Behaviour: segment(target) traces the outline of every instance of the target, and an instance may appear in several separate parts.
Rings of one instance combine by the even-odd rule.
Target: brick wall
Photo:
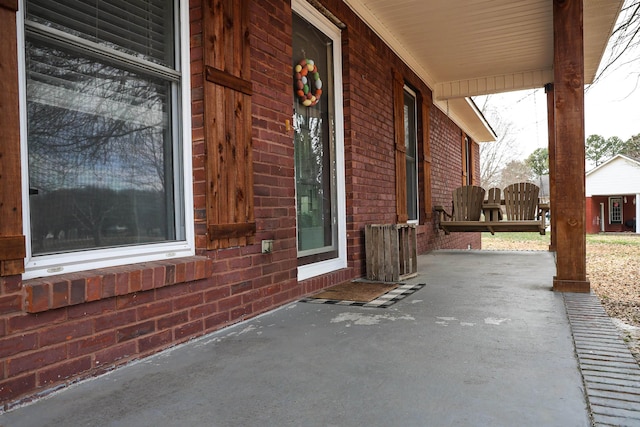
[[[147,263],[143,265],[127,266],[21,282],[18,276],[0,278],[0,287],[5,301],[0,310],[0,401],[7,402],[25,394],[30,394],[85,375],[100,373],[126,361],[149,354],[198,334],[221,327],[231,319],[231,309],[218,300],[214,302],[219,313],[211,314],[212,291],[212,262],[204,257],[192,257],[165,263]],[[225,285],[226,292],[233,295],[233,288]]]
[[[430,91],[340,0],[326,0],[323,4],[348,27],[343,32],[346,192],[347,200],[348,268],[301,282],[297,282],[296,221],[293,136],[284,123],[291,118],[291,7],[287,0],[250,1],[250,21],[252,98],[256,236],[253,245],[216,251],[206,251],[206,187],[203,101],[202,2],[191,0],[190,12],[193,180],[196,256],[187,259],[131,265],[22,282],[18,276],[0,278],[0,403],[8,404],[81,378],[98,374],[127,362],[253,316],[329,286],[364,275],[364,225],[396,222],[392,71],[397,70],[419,92],[430,97]],[[460,184],[461,165],[460,130],[442,111],[431,107],[431,134],[433,205],[449,205],[451,191]],[[435,229],[434,219],[419,227],[419,250],[479,247],[479,235],[460,233],[449,236]],[[261,254],[260,240],[274,239],[273,253]]]

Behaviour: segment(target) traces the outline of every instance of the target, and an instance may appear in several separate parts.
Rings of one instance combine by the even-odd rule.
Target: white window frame
[[[174,175],[174,182],[181,182],[183,197],[175,201],[182,204],[184,215],[177,216],[176,221],[181,221],[180,228],[184,227],[184,240],[162,243],[102,249],[87,250],[51,255],[33,256],[31,245],[27,135],[25,42],[24,0],[19,0],[19,10],[23,12],[17,14],[18,64],[19,72],[22,187],[23,231],[26,237],[26,251],[24,280],[28,279],[129,264],[163,260],[195,255],[195,242],[193,205],[191,123],[189,7],[188,1],[174,0],[174,4],[178,4],[176,22],[179,28],[175,36],[180,38],[177,46],[179,53],[177,68],[181,74],[179,100],[180,105],[175,108],[177,118],[174,122],[174,134],[181,138],[180,150],[174,154],[173,163],[182,165],[182,176]]]
[[[346,213],[345,167],[344,160],[344,128],[343,115],[341,31],[327,18],[307,2],[302,0],[292,0],[292,10],[312,24],[333,41],[333,65],[335,115],[334,119],[336,159],[337,224],[333,224],[337,227],[337,243],[338,257],[298,267],[298,280],[304,280],[347,267]]]

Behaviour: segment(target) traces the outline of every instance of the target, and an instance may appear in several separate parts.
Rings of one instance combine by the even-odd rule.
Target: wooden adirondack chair
[[[504,190],[504,200],[506,220],[511,221],[528,221],[537,219],[538,213],[539,187],[531,183],[525,182],[508,185]]]
[[[462,186],[453,191],[453,206],[452,219],[455,221],[479,221],[482,213],[482,206],[484,199],[485,191],[482,187],[476,186]]]
[[[480,221],[481,217],[485,191],[482,187],[470,185],[472,186],[463,186],[456,189],[452,192],[453,199],[452,202],[452,213],[450,214],[445,211],[444,207],[436,205],[435,209],[440,215],[440,228],[444,230],[446,235],[453,231],[483,231],[476,228],[483,222]]]

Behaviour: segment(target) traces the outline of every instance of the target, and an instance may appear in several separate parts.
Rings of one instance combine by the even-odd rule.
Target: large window
[[[184,97],[185,77],[181,72],[179,8],[173,0],[114,0],[106,2],[26,0],[24,6],[24,105],[28,203],[25,210],[30,230],[27,276],[43,275],[140,260],[171,256],[192,252],[186,224],[190,209],[185,201],[186,162],[190,152],[180,126],[187,104]]]
[[[306,3],[294,1],[292,74],[293,78],[292,92],[294,103],[293,126],[294,130],[298,252],[300,280],[308,277],[346,266],[346,247],[344,205],[344,167],[342,138],[340,60],[340,31]]]

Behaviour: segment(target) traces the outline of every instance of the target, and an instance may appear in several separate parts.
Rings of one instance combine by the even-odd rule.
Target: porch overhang
[[[546,0],[490,0],[470,2],[466,0],[395,1],[378,0],[344,0],[348,5],[393,49],[434,92],[434,103],[478,142],[495,140],[493,132],[482,123],[482,119],[471,114],[472,108],[468,103],[453,101],[460,98],[538,88],[554,81],[553,59],[553,2]],[[585,85],[593,81],[624,0],[584,0],[583,18],[584,40],[584,69]]]

